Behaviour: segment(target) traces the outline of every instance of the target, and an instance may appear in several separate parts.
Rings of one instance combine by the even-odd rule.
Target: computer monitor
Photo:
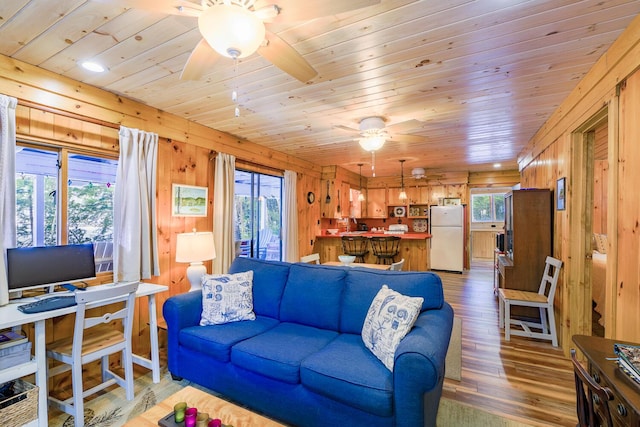
[[[9,292],[14,292],[31,289],[46,288],[51,288],[55,285],[77,282],[96,278],[93,243],[81,244],[35,247],[7,248],[7,278]]]

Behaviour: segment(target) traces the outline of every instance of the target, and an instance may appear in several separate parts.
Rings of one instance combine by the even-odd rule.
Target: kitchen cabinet
[[[429,201],[429,188],[426,186],[413,186],[406,188],[408,199],[407,201],[409,205],[427,205],[428,207]]]
[[[429,210],[429,204],[410,204],[408,208],[407,213],[408,218],[428,218]]]
[[[378,189],[367,189],[366,202],[366,218],[387,218],[386,188],[380,188]]]
[[[408,202],[408,200],[400,200],[399,196],[401,191],[401,188],[397,187],[399,188],[388,188],[388,205],[391,206],[406,206]]]

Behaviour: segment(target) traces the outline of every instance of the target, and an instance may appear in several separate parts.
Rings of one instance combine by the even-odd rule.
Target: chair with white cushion
[[[320,257],[319,253],[314,253],[309,255],[301,257],[300,262],[305,263],[311,263],[320,264]]]
[[[534,292],[511,289],[499,289],[499,325],[505,329],[505,340],[510,342],[510,336],[513,335],[550,340],[554,348],[558,346],[554,312],[554,300],[557,283],[559,278],[562,261],[547,255],[544,271],[538,292]],[[511,319],[511,306],[538,307],[540,314],[540,322]],[[512,329],[512,325],[520,328]]]
[[[127,401],[134,399],[132,346],[131,341],[135,300],[135,293],[138,287],[138,282],[117,285],[106,285],[79,291],[75,294],[77,306],[73,336],[54,341],[47,346],[47,357],[62,363],[48,369],[48,376],[52,377],[64,372],[71,371],[73,396],[64,401],[49,395],[49,403],[68,414],[73,415],[75,427],[84,426],[84,398],[117,383],[125,389]],[[83,365],[101,359],[102,378],[104,382],[84,391],[82,377]],[[109,354],[122,353],[123,378],[109,369]],[[89,318],[87,310],[114,304],[110,309],[116,311]],[[99,312],[104,313],[106,308]]]
[[[405,261],[404,257],[403,259],[397,262],[392,263],[390,267],[390,270],[395,271],[401,271],[403,267]]]

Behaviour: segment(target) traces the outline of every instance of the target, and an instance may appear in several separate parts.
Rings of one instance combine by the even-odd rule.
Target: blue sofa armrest
[[[435,426],[436,415],[443,384],[445,360],[453,325],[453,309],[446,301],[441,309],[433,310],[428,310],[420,314],[413,328],[400,343],[395,353],[394,372],[394,401],[396,414],[404,414],[397,418],[396,426]]]
[[[202,292],[188,292],[183,294],[173,296],[166,300],[163,305],[163,316],[167,325],[167,338],[169,371],[175,375],[180,375],[178,362],[179,336],[181,330],[187,327],[199,325],[202,311]]]

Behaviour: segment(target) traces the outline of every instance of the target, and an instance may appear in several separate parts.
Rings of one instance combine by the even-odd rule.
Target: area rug
[[[445,378],[460,381],[461,379],[461,367],[462,363],[461,356],[462,348],[461,344],[462,326],[462,319],[454,315],[453,327],[449,345],[445,361]]]
[[[160,384],[153,384],[150,373],[135,379],[135,400],[127,401],[124,396],[124,389],[117,387],[112,391],[90,400],[85,401],[85,427],[117,427],[122,426],[151,407],[188,385],[198,388],[211,393],[211,391],[185,380],[179,381],[173,381],[169,373],[165,371],[162,375]],[[437,427],[526,427],[529,425],[506,419],[482,410],[443,397],[440,403],[437,420]],[[73,427],[73,417],[66,414],[50,415],[49,427]]]

